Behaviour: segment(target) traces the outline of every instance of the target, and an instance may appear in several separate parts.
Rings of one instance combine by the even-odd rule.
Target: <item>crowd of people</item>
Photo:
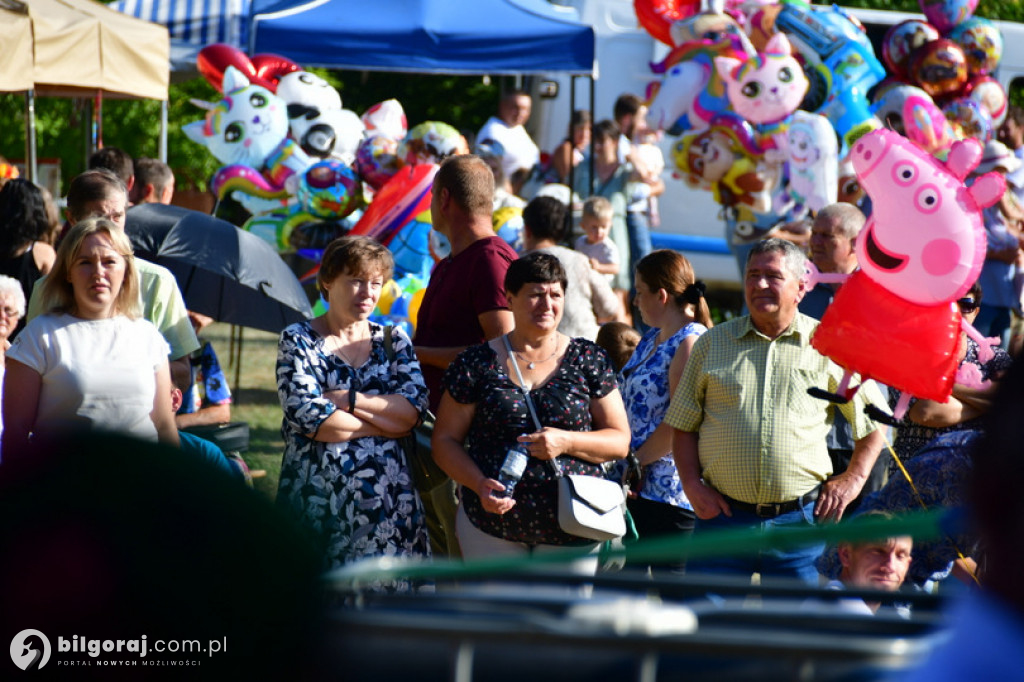
[[[328,245],[316,280],[327,312],[281,332],[276,373],[285,444],[277,501],[320,549],[325,570],[377,556],[477,558],[528,556],[569,549],[573,571],[599,571],[601,542],[567,532],[559,521],[559,478],[572,474],[621,480],[629,485],[626,507],[641,541],[716,530],[795,527],[908,510],[906,470],[919,477],[917,489],[936,505],[961,502],[970,446],[983,430],[999,383],[1010,367],[1010,317],[1020,311],[1019,291],[1009,304],[979,282],[957,304],[963,316],[1003,342],[984,364],[976,341],[963,336],[954,394],[947,403],[915,400],[895,432],[894,459],[883,453],[887,428],[867,417],[867,406],[887,413],[898,397],[870,380],[845,404],[817,400],[807,389],[837,390],[843,371],[811,346],[811,336],[840,285],[807,286],[807,260],[823,273],[849,274],[858,268],[853,246],[866,218],[853,204],[828,205],[815,216],[807,252],[788,239],[768,238],[750,248],[741,277],[746,313],[714,325],[704,284],[683,254],[650,248],[664,163],[650,140],[640,99],[624,95],[616,104],[613,122],[577,115],[547,169],[524,127],[532,106],[527,93],[509,93],[478,135],[475,154],[453,156],[440,163],[432,187],[431,222],[452,248],[431,273],[413,334],[369,320],[395,267],[389,250],[367,237],[346,235]],[[132,203],[169,202],[174,192],[173,174],[160,162],[105,148],[68,187],[66,225],[57,224],[34,184],[11,179],[0,190],[0,366],[4,399],[0,455],[11,460],[49,434],[88,429],[117,431],[191,451],[235,474],[226,458],[178,429],[230,420],[230,394],[212,348],[196,336],[212,320],[187,309],[171,273],[134,255],[124,231]],[[920,586],[951,573],[973,581],[982,560],[972,539],[926,543],[897,536],[878,542],[765,549],[745,556],[653,558],[626,553],[626,566],[653,574],[708,573],[899,589],[907,578]],[[991,234],[989,254],[1001,282],[1012,279],[1021,253],[1016,198],[1010,195],[986,220]],[[521,254],[495,233],[491,218],[499,204],[523,206]],[[520,196],[534,175],[570,184],[581,201],[575,206],[543,192],[528,201]],[[987,170],[1017,171],[1024,148],[1018,138],[1015,152],[989,145]],[[412,457],[432,457],[449,479],[429,486],[413,477]],[[431,453],[417,451],[410,434],[432,427]],[[510,451],[527,458],[514,480],[505,471]],[[571,209],[580,210],[579,234],[572,234]],[[1014,112],[1006,127],[1022,129]],[[857,605],[872,614],[879,604]]]

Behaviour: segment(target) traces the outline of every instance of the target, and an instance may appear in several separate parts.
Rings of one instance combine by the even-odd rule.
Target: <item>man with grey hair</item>
[[[810,241],[810,259],[821,273],[851,274],[858,268],[858,262],[854,247],[856,238],[866,222],[866,218],[858,208],[848,203],[834,203],[821,209],[813,222]],[[851,427],[841,413],[837,413],[827,439],[828,450],[835,472],[844,472],[849,465],[853,452],[854,444]],[[799,305],[800,312],[820,321],[841,284],[819,283],[808,292]],[[847,512],[853,512],[865,496],[880,489],[884,485],[890,457],[884,451],[877,459],[861,492],[848,506]]]
[[[821,273],[850,274],[859,267],[854,249],[855,240],[867,219],[857,207],[846,203],[834,203],[821,209],[815,218],[811,229],[810,246],[810,259]],[[820,320],[825,310],[834,297],[838,285],[820,283],[807,293],[799,305],[799,311]]]
[[[869,383],[847,404],[838,407],[852,424],[856,440],[852,462],[846,472],[834,476],[825,441],[836,405],[811,398],[806,389],[817,386],[837,387],[843,370],[812,348],[809,340],[818,323],[796,309],[805,292],[805,257],[798,247],[784,239],[772,238],[756,244],[747,257],[743,288],[749,314],[716,326],[696,341],[664,421],[674,428],[673,453],[683,486],[698,518],[695,532],[725,528],[803,525],[819,520],[838,519],[860,491],[881,448],[883,435],[863,413],[868,402],[884,408],[884,400],[874,383]],[[795,577],[817,585],[818,577],[813,561],[824,548],[820,543],[793,549],[765,549],[754,555],[689,561],[687,571],[751,575],[756,571],[764,578]]]

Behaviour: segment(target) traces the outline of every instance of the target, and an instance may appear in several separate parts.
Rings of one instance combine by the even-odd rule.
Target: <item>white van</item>
[[[615,99],[623,93],[633,93],[643,97],[648,84],[656,79],[650,68],[650,63],[661,61],[669,49],[638,26],[633,0],[550,0],[556,4],[577,10],[577,19],[594,27],[597,40],[596,50],[598,77],[594,84],[594,110],[596,120],[611,118]],[[672,177],[670,147],[676,138],[667,136],[662,144],[668,167],[663,175],[667,188],[660,201],[661,225],[651,237],[656,248],[673,248],[686,253],[699,277],[715,287],[738,290],[740,285],[739,268],[725,241],[725,223],[719,216],[720,206],[714,202],[710,192],[691,189],[682,181]],[[534,110],[528,127],[542,150],[552,150],[567,136],[570,113],[570,77],[559,73],[534,80]],[[1004,54],[995,76],[1006,89],[1024,87],[1024,24],[996,22],[1004,36]],[[881,53],[881,41],[889,27],[906,19],[923,18],[920,14],[849,8],[849,12],[863,23],[879,57]],[[589,78],[576,78],[576,108],[586,108],[589,103]]]

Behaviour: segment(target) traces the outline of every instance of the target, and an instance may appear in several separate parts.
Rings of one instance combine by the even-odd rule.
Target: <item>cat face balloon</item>
[[[776,123],[785,119],[797,109],[808,89],[809,83],[799,63],[792,55],[789,41],[783,33],[776,33],[767,43],[765,51],[749,58],[745,61],[725,56],[714,58],[716,70],[726,85],[728,99],[733,109],[751,123],[760,124]]]
[[[259,169],[263,167],[266,160],[288,136],[289,122],[285,102],[265,87],[252,84],[239,70],[229,65],[225,72],[223,83],[224,98],[208,112],[205,120],[183,125],[183,130],[191,140],[207,147],[212,154],[224,164],[240,164]]]

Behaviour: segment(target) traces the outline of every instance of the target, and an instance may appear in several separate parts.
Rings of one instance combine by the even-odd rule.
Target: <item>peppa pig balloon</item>
[[[1001,32],[990,20],[978,17],[973,17],[959,24],[950,32],[949,37],[963,48],[967,58],[970,75],[984,75],[993,73],[1001,60],[1003,52],[1003,40]]]
[[[923,21],[915,19],[909,19],[894,25],[886,32],[882,45],[882,58],[891,73],[901,80],[906,80],[908,76],[908,68],[910,56],[916,49],[927,43],[940,38],[939,32],[931,25]]]
[[[962,48],[951,40],[941,39],[926,44],[914,51],[911,57],[909,72],[911,79],[932,97],[955,94],[965,85],[968,76],[967,59]]]
[[[898,420],[906,410],[911,395],[943,402],[949,397],[955,377],[961,331],[980,341],[980,335],[962,320],[955,302],[976,280],[985,258],[986,241],[981,210],[997,202],[1005,188],[1005,180],[997,173],[983,174],[968,188],[963,182],[981,159],[981,145],[973,139],[954,143],[944,164],[891,130],[876,130],[857,140],[850,154],[858,178],[872,200],[873,212],[856,240],[855,249],[861,269],[844,282],[811,339],[812,346],[839,364],[847,373],[840,385],[840,399],[850,398],[849,379],[853,372],[865,379],[875,379],[904,393],[893,416]],[[982,339],[982,353],[991,352]],[[821,391],[811,393],[823,397]]]
[[[919,5],[923,13],[929,22],[943,34],[949,33],[953,28],[970,17],[978,4],[978,0],[919,0]]]

